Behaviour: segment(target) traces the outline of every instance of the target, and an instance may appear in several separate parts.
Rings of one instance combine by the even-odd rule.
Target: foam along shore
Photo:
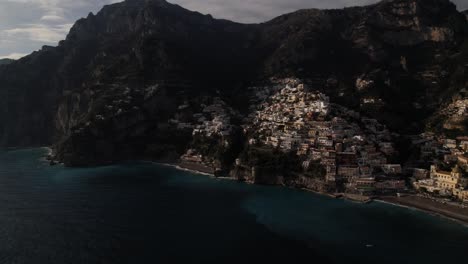
[[[53,149],[50,147],[42,147],[40,148],[46,151],[47,151],[46,156],[46,157],[52,155],[53,153]]]
[[[458,206],[437,202],[430,199],[418,196],[411,195],[411,196],[398,197],[388,196],[379,197],[376,201],[404,207],[414,209],[420,210],[430,214],[435,215],[449,219],[460,223],[468,227],[468,206],[464,208]]]
[[[186,167],[182,165],[179,163],[170,163],[156,162],[152,162],[155,164],[159,164],[157,165],[172,167],[179,170],[184,171],[191,172],[191,173],[203,175],[211,177],[215,177],[216,176],[212,173],[206,172],[207,171],[202,171],[191,168]]]
[[[366,204],[375,201],[403,207],[410,209],[416,209],[432,215],[443,217],[457,222],[468,227],[468,208],[463,208],[451,205],[433,201],[429,199],[417,196],[405,196],[401,197],[391,196],[382,196],[375,199],[365,196],[345,194],[337,194],[325,193],[303,188],[302,190],[315,193],[321,195],[327,196],[331,198],[343,198],[350,201]],[[179,170],[186,171],[197,174],[215,177],[213,173],[204,172],[190,166],[185,166],[180,163],[160,163],[156,162],[156,164],[173,167]],[[223,179],[230,179],[232,178],[227,178],[223,177]]]

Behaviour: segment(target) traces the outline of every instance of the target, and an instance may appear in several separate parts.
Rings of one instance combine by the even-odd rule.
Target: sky
[[[5,58],[17,59],[39,49],[44,45],[54,46],[64,38],[75,21],[91,12],[95,13],[101,9],[103,5],[119,2],[122,0],[0,0],[0,59]],[[169,0],[169,2],[178,4],[188,9],[211,15],[217,18],[223,18],[239,22],[250,23],[263,22],[282,14],[305,8],[340,8],[348,6],[364,5],[373,3],[379,0]],[[453,0],[461,11],[468,9],[468,0]]]

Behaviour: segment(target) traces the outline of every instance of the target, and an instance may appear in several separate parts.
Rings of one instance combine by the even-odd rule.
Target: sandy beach
[[[192,169],[182,166],[178,163],[170,163],[152,162],[159,165],[172,167],[182,171],[192,172],[191,173],[203,175],[211,177],[215,177],[215,175],[211,173],[209,173],[194,169]]]
[[[428,213],[448,218],[456,221],[468,226],[468,208],[463,208],[456,206],[448,204],[444,204],[439,202],[434,201],[430,199],[417,196],[396,197],[390,196],[379,197],[379,198],[375,200],[401,206],[412,208],[424,211]]]

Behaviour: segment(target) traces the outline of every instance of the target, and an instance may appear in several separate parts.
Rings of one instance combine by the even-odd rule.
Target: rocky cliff
[[[261,82],[271,77],[296,76],[330,96],[334,101],[367,115],[375,117],[396,131],[403,133],[412,133],[424,130],[427,120],[455,98],[464,97],[462,90],[466,85],[467,44],[468,26],[465,16],[448,0],[386,0],[374,5],[336,10],[302,10],[276,18],[266,23],[246,25],[218,19],[187,10],[161,0],[128,0],[121,3],[106,6],[99,13],[77,21],[66,38],[56,47],[46,47],[9,65],[0,67],[0,144],[4,146],[23,146],[55,144],[59,159],[71,165],[110,162],[131,157],[154,157],[160,159],[172,159],[184,152],[192,140],[191,131],[174,130],[169,122],[177,112],[179,120],[191,116],[195,110],[216,96],[227,102],[241,116],[248,113],[245,102],[248,84]],[[191,110],[178,111],[189,104]]]
[[[15,60],[9,59],[0,59],[0,65],[6,65],[11,63]]]

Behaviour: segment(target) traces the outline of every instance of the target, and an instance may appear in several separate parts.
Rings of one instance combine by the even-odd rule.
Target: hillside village
[[[354,194],[370,197],[377,195],[392,195],[416,192],[437,199],[452,199],[468,201],[467,159],[468,138],[460,137],[453,139],[435,136],[429,133],[408,137],[393,133],[384,125],[373,119],[334,103],[324,94],[309,87],[298,79],[272,79],[270,84],[248,88],[249,114],[244,116],[217,97],[201,105],[196,112],[189,102],[179,105],[177,117],[168,121],[175,129],[191,131],[193,139],[191,146],[181,158],[181,164],[187,168],[219,175],[225,175],[252,182],[266,182],[270,184],[286,184],[318,191],[337,193]],[[259,181],[261,171],[265,174],[275,171],[243,155],[247,151],[261,153],[285,153],[276,155],[293,155],[299,164],[297,170],[280,171],[276,168],[275,174],[292,174],[295,180],[287,181],[283,175],[273,180]],[[403,138],[409,140],[412,151],[411,162],[402,161],[395,143]],[[466,115],[466,109],[457,109],[457,114]],[[225,160],[226,152],[235,155]],[[242,140],[239,139],[238,131],[242,131]],[[180,113],[192,113],[188,116]]]
[[[413,137],[412,144],[420,150],[419,160],[415,162],[428,165],[430,168],[418,168],[414,169],[412,186],[416,189],[431,196],[442,197],[450,197],[465,201],[468,201],[468,159],[467,155],[468,145],[468,137],[459,137],[452,139],[436,135],[429,133]]]
[[[319,92],[310,90],[298,80],[294,79],[281,80],[283,85],[278,88],[261,87],[253,88],[255,97],[251,99],[252,106],[258,109],[250,114],[251,122],[246,127],[247,131],[252,131],[249,143],[255,145],[265,145],[277,148],[284,152],[293,152],[300,157],[303,170],[307,171],[311,164],[320,164],[326,171],[323,181],[328,184],[343,189],[347,192],[366,194],[377,192],[400,191],[405,189],[405,183],[401,176],[402,169],[400,164],[393,164],[389,162],[396,153],[392,140],[392,136],[387,128],[373,119],[362,117],[358,113],[331,103],[327,96]],[[271,94],[266,99],[264,94]]]

